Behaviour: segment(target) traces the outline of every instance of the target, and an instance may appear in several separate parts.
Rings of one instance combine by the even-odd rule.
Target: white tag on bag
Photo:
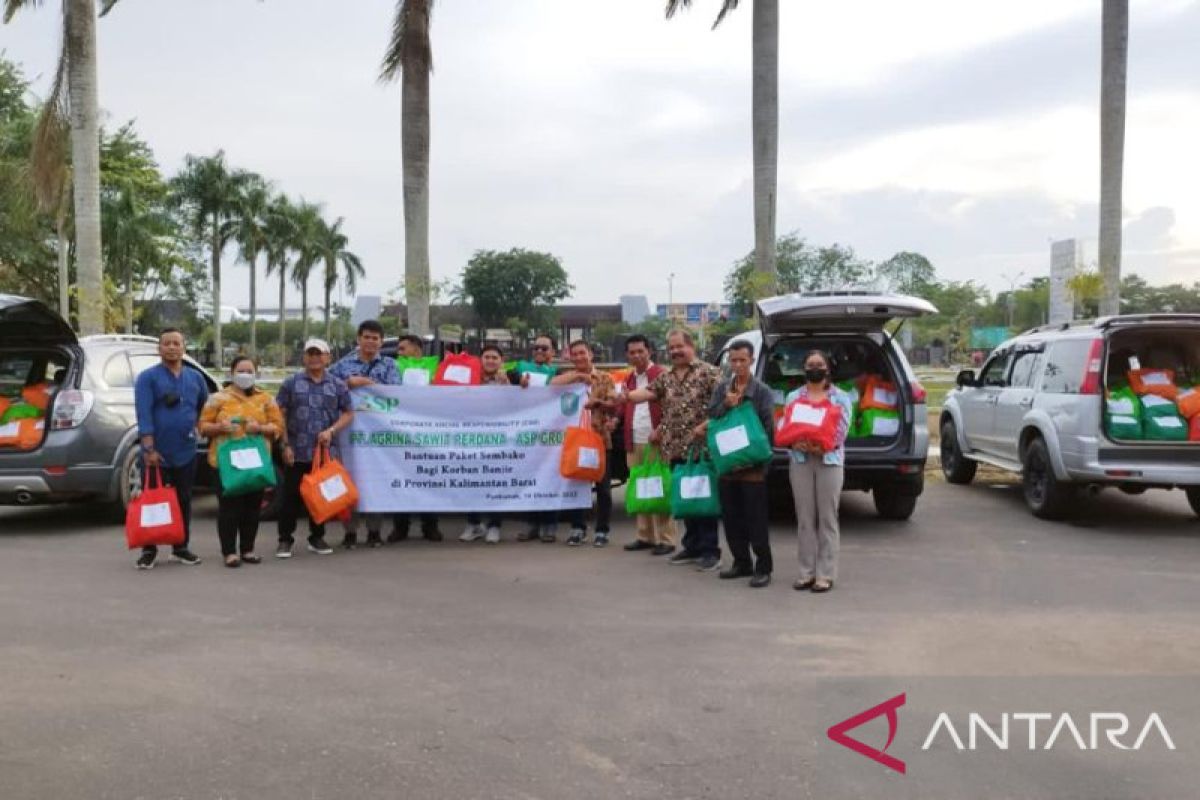
[[[141,507],[140,522],[143,528],[157,527],[172,524],[171,506],[168,502],[145,505]]]
[[[471,384],[471,372],[470,368],[462,365],[454,365],[447,367],[443,374],[443,379],[448,382],[465,385]]]
[[[348,489],[341,475],[335,475],[321,482],[319,486],[322,495],[327,502],[332,502],[348,493]]]
[[[662,499],[665,495],[665,491],[663,481],[661,477],[637,478],[636,484],[637,494],[640,499]]]
[[[600,466],[600,453],[597,448],[581,447],[578,452],[578,467],[582,469],[598,469]]]
[[[718,432],[715,437],[716,446],[720,454],[724,456],[748,447],[749,443],[748,433],[744,425]]]
[[[528,372],[524,374],[528,376],[528,386],[535,387],[542,387],[548,385],[549,381],[549,377],[546,373]]]
[[[404,370],[402,377],[402,384],[408,386],[426,386],[430,384],[430,378],[428,370],[417,368],[409,368]]]
[[[682,478],[680,484],[680,494],[683,499],[703,499],[712,497],[711,479],[707,476],[691,476]]]
[[[827,408],[819,408],[805,404],[799,403],[792,407],[791,422],[797,424],[805,424],[813,426],[820,426],[825,420]]]
[[[262,468],[264,464],[261,453],[258,448],[245,448],[231,451],[231,464],[235,469],[242,470],[250,470]]]

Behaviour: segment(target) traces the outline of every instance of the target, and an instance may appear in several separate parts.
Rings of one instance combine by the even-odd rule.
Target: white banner
[[[493,512],[558,510],[591,506],[591,487],[585,482],[567,480],[558,473],[565,428],[578,424],[586,387],[522,388],[502,386],[459,387],[407,386],[370,386],[352,390],[354,421],[337,439],[341,457],[358,488],[360,512]]]

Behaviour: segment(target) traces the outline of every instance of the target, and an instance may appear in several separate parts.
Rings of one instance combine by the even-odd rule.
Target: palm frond
[[[17,12],[27,7],[33,8],[42,4],[45,0],[4,0],[4,6],[3,21],[6,23],[10,22]]]
[[[39,207],[46,212],[58,207],[66,185],[69,133],[69,94],[66,89],[68,64],[68,54],[64,15],[64,36],[55,75],[50,94],[42,108],[34,131],[30,154],[30,174]]]
[[[665,14],[668,19],[673,17],[680,9],[685,9],[691,5],[691,0],[667,0]]]
[[[120,0],[102,0],[99,16],[102,17],[108,14],[119,1]]]
[[[398,0],[391,36],[381,67],[380,80],[384,82],[394,81],[404,70],[423,70],[430,73],[433,69],[430,36],[430,28],[433,0]]]

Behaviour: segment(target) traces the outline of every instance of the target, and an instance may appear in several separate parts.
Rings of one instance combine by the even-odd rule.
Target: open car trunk
[[[804,363],[809,352],[815,349],[825,352],[832,360],[833,382],[854,398],[854,412],[846,442],[847,449],[887,448],[893,445],[903,432],[905,393],[876,335],[830,334],[814,336],[784,337],[773,343],[769,350],[762,379],[774,392],[776,420],[782,415],[787,395],[804,384]]]
[[[41,447],[50,428],[55,396],[69,381],[76,356],[70,349],[50,346],[15,349],[0,346],[0,459],[9,454],[31,452]]]
[[[1193,322],[1176,322],[1160,325],[1114,326],[1108,335],[1104,376],[1105,395],[1104,432],[1109,439],[1122,444],[1142,444],[1200,446],[1200,316]]]

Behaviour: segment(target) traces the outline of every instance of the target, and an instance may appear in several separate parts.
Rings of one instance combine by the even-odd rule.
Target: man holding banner
[[[474,542],[483,537],[488,544],[498,544],[501,539],[502,518],[498,513],[489,510],[486,528],[483,523],[482,508],[468,513],[466,530],[459,537],[462,542]],[[510,386],[510,379],[504,368],[503,352],[496,345],[487,345],[480,350],[481,370],[481,386]]]
[[[532,363],[524,361],[518,363],[517,368],[510,375],[510,381],[515,385],[524,387],[549,385],[558,372],[553,363],[556,356],[557,343],[553,336],[543,334],[534,338]],[[517,540],[522,542],[537,539],[544,543],[552,543],[556,541],[558,512],[535,512],[529,516],[530,529],[517,535]]]
[[[413,334],[408,334],[399,338],[397,349],[397,359],[408,361],[424,358],[424,346],[421,338]],[[393,529],[387,540],[389,544],[402,541],[408,538],[410,526],[410,515],[406,513],[393,514]],[[433,376],[432,371],[421,369],[406,369],[402,374],[399,382],[404,385],[426,386],[432,382]],[[438,524],[438,517],[433,514],[422,514],[421,519],[422,537],[429,541],[442,541],[443,537]],[[430,357],[434,367],[438,359]]]

